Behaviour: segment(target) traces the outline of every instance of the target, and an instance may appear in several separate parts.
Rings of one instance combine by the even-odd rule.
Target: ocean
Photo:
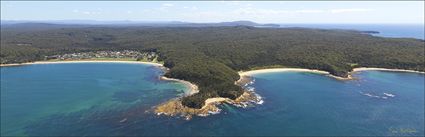
[[[64,64],[41,64],[1,68],[1,136],[23,135],[34,136],[83,136],[154,136],[219,136],[223,135],[232,136],[248,136],[273,135],[286,136],[303,135],[310,136],[314,135],[337,136],[347,135],[356,136],[376,136],[407,135],[424,136],[424,75],[413,73],[373,71],[365,71],[359,72],[354,75],[359,80],[341,81],[323,75],[304,72],[279,72],[256,74],[253,77],[256,81],[248,87],[255,88],[256,92],[264,98],[264,103],[253,107],[241,108],[226,104],[220,105],[221,113],[205,117],[195,117],[189,121],[179,117],[158,116],[152,112],[152,107],[182,94],[188,88],[179,82],[162,81],[157,78],[164,72],[158,68],[143,64],[107,63],[68,63]]]
[[[91,116],[102,118],[113,111],[127,110],[134,105],[139,109],[147,110],[153,106],[184,93],[186,86],[177,82],[162,81],[157,78],[164,72],[158,68],[151,65],[129,63],[66,63],[64,64],[41,64],[11,67],[1,67],[1,135],[32,135],[38,133],[52,134],[48,130],[54,131],[57,127],[40,130],[32,130],[32,128],[47,126],[56,126],[55,123],[40,124],[48,121],[44,121],[57,116],[64,118],[63,120],[68,119],[75,115],[85,114],[77,119],[82,121],[89,120],[96,120],[96,118],[91,118]],[[126,114],[116,114],[106,119],[119,121],[131,116],[126,116]],[[68,123],[61,123],[68,126],[75,123],[79,120]],[[57,132],[57,135],[69,135],[65,132]],[[98,116],[94,113],[101,113],[105,115]],[[56,122],[62,122],[58,119],[55,119]]]
[[[380,33],[376,34],[372,34],[372,35],[384,37],[401,38],[413,38],[425,40],[424,30],[425,32],[425,25],[423,24],[280,24],[282,28],[289,27],[300,27],[309,28],[330,29],[346,29],[350,30],[369,31],[377,31]]]

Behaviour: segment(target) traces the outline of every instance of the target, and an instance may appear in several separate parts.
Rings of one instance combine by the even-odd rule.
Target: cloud
[[[75,9],[71,12],[75,13],[89,15],[94,15],[101,14],[101,12],[99,11],[81,11],[77,9]]]
[[[197,10],[199,8],[195,6],[190,7],[186,6],[185,6],[182,8],[184,9]]]
[[[297,10],[293,12],[297,13],[323,13],[326,11],[322,10]]]
[[[175,4],[165,3],[161,5],[164,7],[173,7],[174,5]]]
[[[371,9],[333,9],[329,11],[332,13],[342,13],[357,12],[363,12],[374,11]]]
[[[167,9],[175,6],[173,5],[175,4],[167,3],[163,3],[158,9],[161,11],[165,12],[169,11]]]
[[[286,10],[279,10],[263,9],[249,8],[251,7],[247,8],[240,8],[233,11],[232,12],[232,13],[237,14],[243,14],[260,15],[268,15],[285,14],[290,12]]]
[[[250,7],[254,5],[255,4],[250,3],[252,2],[242,1],[220,1],[220,3],[227,6],[240,7]]]

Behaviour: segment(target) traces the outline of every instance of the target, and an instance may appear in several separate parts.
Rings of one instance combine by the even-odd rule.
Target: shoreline
[[[262,98],[257,94],[252,91],[245,91],[243,94],[234,100],[227,98],[220,97],[208,98],[205,102],[204,106],[201,106],[203,107],[198,109],[196,108],[191,108],[184,106],[181,102],[181,97],[171,99],[152,108],[154,113],[158,116],[162,115],[169,116],[174,117],[172,116],[177,116],[185,118],[186,120],[190,120],[193,116],[197,116],[204,117],[211,115],[218,114],[222,111],[221,110],[218,106],[219,104],[226,103],[239,107],[246,108],[244,107],[252,106],[258,104],[262,104],[263,102]]]
[[[182,83],[187,87],[189,91],[187,93],[186,91],[184,96],[189,96],[199,92],[198,86],[197,85],[192,83],[188,81],[178,79],[165,77],[166,76],[162,76],[161,75],[160,80],[173,81]]]
[[[367,71],[371,70],[382,71],[398,72],[403,72],[416,73],[425,74],[425,72],[412,70],[400,69],[395,69],[381,68],[365,67],[362,67],[358,68],[354,68],[352,72]]]
[[[40,61],[23,63],[7,64],[0,64],[0,67],[4,67],[21,66],[27,65],[42,64],[57,64],[76,63],[120,63],[139,64],[143,64],[152,65],[158,67],[164,68],[163,70],[167,72],[168,68],[166,68],[162,64],[154,62],[136,61],[132,61],[112,60],[70,60],[68,61]],[[188,96],[199,92],[198,87],[198,86],[190,82],[178,79],[170,78],[168,78],[164,76],[160,76],[160,80],[170,81],[174,81],[179,82],[183,84],[187,87],[189,91],[185,92],[185,96]]]
[[[257,74],[263,73],[280,72],[307,72],[325,75],[336,79],[339,80],[351,80],[355,79],[352,75],[353,73],[363,71],[382,71],[399,72],[403,72],[416,73],[425,74],[425,72],[417,71],[413,70],[397,69],[379,68],[365,67],[362,67],[358,68],[354,68],[352,71],[348,73],[348,77],[346,78],[338,76],[333,75],[326,71],[318,70],[314,69],[294,68],[276,68],[264,69],[245,71],[240,71],[238,72],[241,77],[251,76]]]
[[[250,90],[244,89],[245,90],[243,94],[234,100],[227,98],[219,97],[209,98],[205,100],[205,104],[200,109],[190,108],[182,105],[181,100],[183,97],[188,96],[195,94],[199,92],[198,86],[188,81],[172,78],[168,78],[162,75],[158,78],[162,80],[179,82],[185,85],[188,89],[183,96],[171,99],[165,102],[153,107],[155,114],[160,115],[174,116],[179,115],[186,118],[187,120],[191,119],[193,115],[202,116],[207,116],[211,114],[218,114],[222,110],[217,107],[218,104],[227,103],[231,104],[238,107],[246,107],[252,104],[262,104],[263,102],[262,97],[256,94],[254,90]],[[329,72],[320,70],[313,69],[295,68],[276,68],[262,69],[246,71],[239,71],[240,80],[235,81],[235,85],[243,87],[253,83],[252,75],[263,73],[278,72],[307,72],[319,74],[327,76],[334,78],[338,80],[353,80],[352,74],[356,72],[372,70],[383,71],[406,72],[416,73],[420,73],[425,74],[425,72],[416,71],[412,70],[396,69],[379,68],[359,67],[361,68],[355,68],[349,73],[347,78],[331,75]],[[73,60],[69,61],[39,61],[26,63],[16,64],[0,64],[1,67],[16,66],[38,64],[49,64],[72,63],[133,63],[146,64],[156,66],[165,71],[168,71],[168,68],[164,67],[163,64],[151,62],[135,61],[128,61],[106,60]]]
[[[71,63],[132,63],[143,64],[147,64],[157,66],[163,66],[163,64],[152,62],[134,61],[128,61],[110,60],[73,60],[69,61],[41,61],[31,62],[23,63],[5,64],[0,64],[0,67],[18,66],[28,65],[39,64],[54,64]]]

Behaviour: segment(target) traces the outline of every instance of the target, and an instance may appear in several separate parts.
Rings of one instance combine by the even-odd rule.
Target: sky
[[[373,2],[367,1],[329,1],[325,2],[297,1],[211,1],[205,1],[201,2],[191,1],[129,1],[125,2],[103,1],[93,1],[89,2],[85,1],[1,1],[1,20],[87,20],[110,21],[124,20],[139,21],[174,21],[197,22],[219,22],[243,20],[248,20],[260,23],[304,23],[308,24],[315,23],[363,24],[424,24],[424,1],[410,1],[406,2],[398,1],[377,1]]]

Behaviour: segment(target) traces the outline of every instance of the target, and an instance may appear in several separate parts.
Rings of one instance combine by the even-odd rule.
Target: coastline
[[[264,69],[245,71],[240,71],[238,72],[241,77],[248,76],[248,77],[253,75],[262,73],[279,72],[307,72],[320,74],[328,76],[334,78],[338,80],[351,80],[355,79],[352,75],[353,73],[363,71],[368,71],[372,70],[379,71],[386,71],[399,72],[403,72],[418,73],[425,74],[425,72],[417,71],[413,70],[397,69],[379,68],[365,67],[361,67],[359,68],[354,68],[352,71],[348,73],[348,77],[347,78],[333,75],[326,71],[312,69],[296,68],[276,68]]]
[[[354,68],[352,72],[365,71],[371,70],[384,71],[399,72],[405,72],[416,73],[425,74],[425,72],[412,70],[399,69],[395,69],[379,68],[365,67],[362,67],[358,68]]]
[[[244,90],[243,94],[237,98],[233,100],[229,98],[219,97],[208,98],[204,102],[206,103],[199,109],[195,108],[191,108],[187,107],[182,104],[182,97],[173,98],[152,108],[154,113],[159,116],[161,115],[170,116],[179,116],[184,118],[189,121],[193,116],[199,116],[203,117],[216,114],[220,114],[221,110],[218,105],[225,103],[233,105],[237,107],[241,107],[243,108],[256,105],[263,104],[264,101],[260,95],[256,94],[253,88],[249,88],[245,89],[249,85],[255,82],[251,77],[247,76],[242,76],[237,82],[236,80],[234,84],[245,88]],[[178,81],[185,83],[190,86],[192,86],[191,91],[186,96],[194,94],[198,92],[197,86],[189,82],[177,79],[162,77],[162,79]],[[192,90],[196,90],[195,92]]]
[[[262,104],[263,102],[262,98],[257,94],[251,91],[245,91],[242,95],[234,100],[227,98],[220,97],[208,98],[205,102],[204,106],[203,107],[199,109],[186,107],[187,106],[182,105],[181,97],[177,98],[170,99],[170,100],[158,105],[153,107],[153,110],[156,115],[161,116],[159,115],[172,116],[178,116],[183,117],[187,120],[189,120],[194,116],[199,116],[203,117],[211,115],[218,114],[222,111],[221,110],[218,106],[219,104],[226,103],[233,105],[237,107],[241,107],[243,108],[257,104]]]
[[[188,89],[183,96],[171,99],[163,103],[153,107],[155,114],[160,115],[174,116],[179,115],[186,118],[187,120],[191,119],[193,115],[202,116],[207,116],[213,114],[218,114],[222,110],[218,108],[218,104],[226,103],[231,104],[238,107],[245,107],[249,106],[253,104],[262,104],[263,102],[262,97],[255,93],[254,89],[244,89],[244,93],[236,99],[234,100],[227,98],[219,97],[209,98],[205,100],[205,104],[200,109],[190,108],[182,105],[181,100],[183,97],[188,96],[195,94],[199,92],[198,86],[188,81],[172,78],[168,78],[163,75],[159,77],[160,80],[173,81],[179,82],[184,84]],[[334,78],[338,80],[350,80],[354,79],[352,76],[353,73],[361,71],[375,70],[382,71],[408,72],[425,74],[425,72],[410,70],[398,69],[376,68],[361,67],[359,68],[354,68],[353,71],[349,72],[347,78],[331,75],[329,72],[320,70],[299,68],[276,68],[262,69],[246,71],[239,71],[240,79],[235,81],[235,85],[237,85],[245,88],[246,87],[254,82],[252,76],[256,74],[262,73],[279,72],[307,72],[319,74],[328,76]],[[164,67],[163,64],[153,62],[133,61],[105,60],[73,60],[69,61],[41,61],[17,64],[1,64],[0,67],[15,66],[38,64],[48,64],[71,63],[94,63],[98,62],[105,63],[134,63],[147,64],[159,67],[165,71],[168,71],[168,68]]]
[[[329,72],[318,70],[311,69],[295,68],[271,68],[269,69],[262,69],[256,70],[244,71],[240,71],[238,72],[241,77],[244,76],[250,76],[261,73],[280,72],[288,72],[286,71],[295,72],[308,72],[322,74],[329,74]]]
[[[134,63],[147,64],[157,66],[163,66],[163,64],[152,62],[134,61],[127,61],[109,60],[74,60],[70,61],[41,61],[31,62],[23,63],[5,64],[0,64],[0,67],[18,66],[28,65],[39,64],[53,64],[70,63],[99,63],[97,62],[106,63]]]
[[[74,63],[123,63],[142,64],[152,65],[154,66],[164,68],[164,72],[165,71],[169,70],[163,66],[163,64],[158,63],[154,62],[136,61],[131,61],[113,60],[72,60],[68,61],[40,61],[23,63],[5,64],[0,64],[0,67],[5,67],[20,66],[38,64],[55,64]],[[197,85],[194,84],[187,81],[172,78],[168,78],[164,76],[161,76],[160,79],[163,80],[170,81],[174,81],[182,83],[188,87],[189,91],[187,92],[185,92],[185,96],[188,96],[199,92]]]
[[[212,113],[217,113],[221,110],[214,105],[217,103],[225,101],[228,101],[228,99],[222,98],[210,98],[206,100],[206,104],[200,109],[195,109],[186,107],[181,104],[181,98],[183,97],[192,95],[199,92],[198,86],[188,81],[173,78],[169,78],[162,75],[158,78],[161,80],[179,82],[185,85],[188,89],[183,96],[171,99],[168,101],[155,107],[157,111],[162,106],[172,105],[175,108],[169,109],[167,107],[166,112],[169,113],[161,112],[157,112],[157,115],[164,114],[172,114],[169,116],[173,116],[175,114],[185,112],[184,116],[185,114],[186,119],[190,119],[194,115],[202,116],[206,116]],[[109,60],[71,60],[69,61],[40,61],[23,63],[7,64],[0,64],[0,67],[8,67],[19,66],[39,64],[53,64],[76,63],[124,63],[145,64],[152,65],[159,68],[164,70],[165,72],[168,71],[168,68],[164,67],[163,64],[153,62],[135,61],[131,61]],[[187,114],[186,112],[191,112]]]
[[[163,76],[161,76],[160,79],[163,80],[170,81],[174,81],[182,83],[187,86],[187,87],[189,91],[187,93],[186,91],[184,96],[189,96],[199,92],[198,86],[197,85],[192,83],[188,81],[178,79],[170,78]]]

